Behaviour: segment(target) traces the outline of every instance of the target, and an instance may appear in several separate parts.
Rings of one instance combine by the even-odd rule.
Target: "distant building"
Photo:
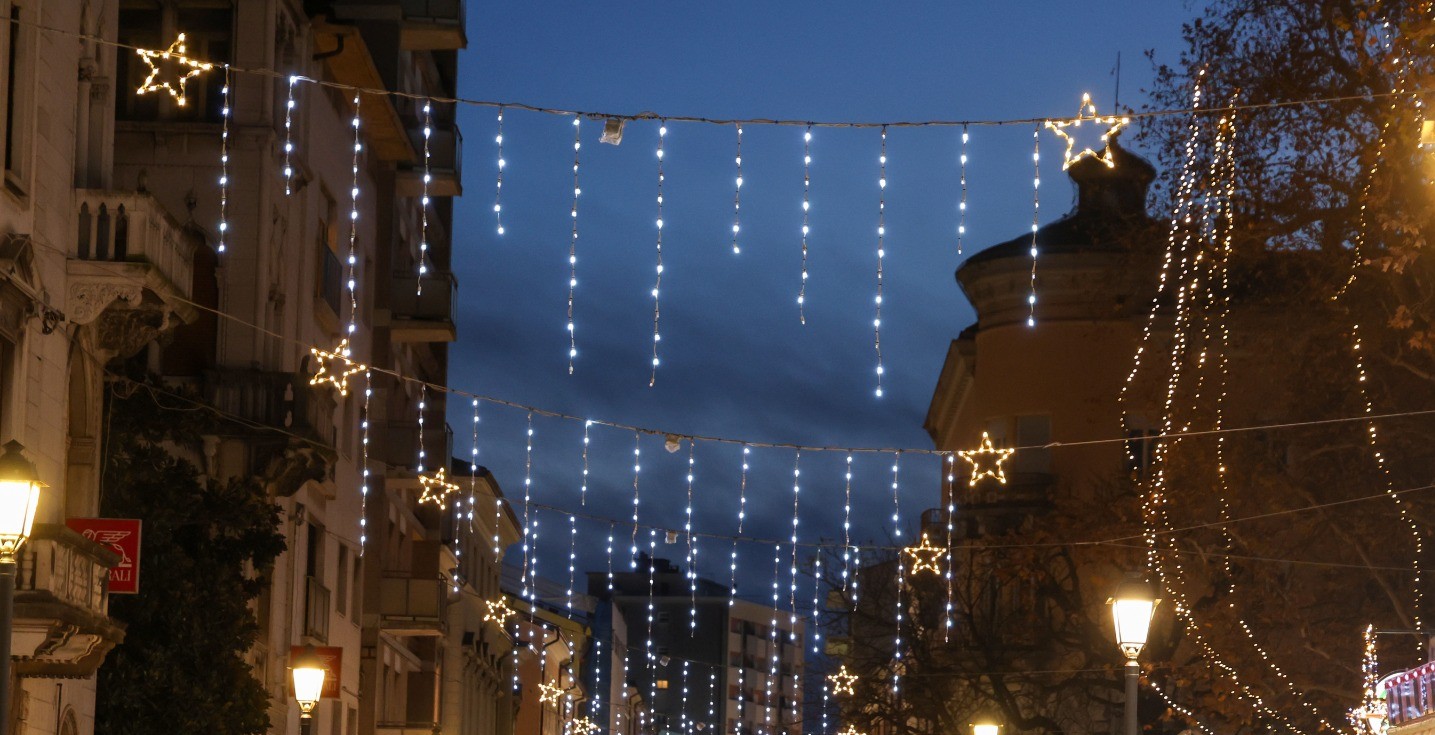
[[[609,652],[587,674],[590,681],[624,682],[642,698],[649,722],[642,731],[657,734],[750,733],[756,735],[796,735],[801,732],[805,620],[799,616],[793,625],[790,612],[730,597],[728,586],[685,572],[668,560],[639,554],[630,572],[588,572],[589,594],[600,602],[594,621],[594,642]],[[607,714],[616,731],[626,732],[615,713]]]
[[[596,602],[587,595],[555,580],[530,575],[527,587],[523,583],[525,568],[522,563],[509,563],[503,570],[502,591],[508,604],[516,613],[506,627],[517,648],[509,669],[517,673],[509,688],[512,705],[512,730],[501,735],[592,735],[582,724],[588,721],[602,727],[590,704],[591,686],[581,677],[590,646],[590,628],[587,622],[592,616]]]

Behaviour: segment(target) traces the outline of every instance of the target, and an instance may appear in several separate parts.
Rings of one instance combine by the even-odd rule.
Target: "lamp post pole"
[[[17,552],[30,536],[38,504],[40,489],[45,486],[39,479],[36,467],[23,456],[23,445],[13,440],[4,445],[4,453],[0,457],[0,735],[9,735],[10,723],[11,677],[11,637],[13,628],[14,598],[17,576]]]
[[[1140,667],[1136,659],[1131,658],[1126,661],[1125,668],[1125,735],[1138,735],[1139,726],[1137,702]]]
[[[1137,660],[1147,641],[1151,621],[1158,602],[1150,586],[1139,576],[1132,576],[1118,586],[1114,596],[1110,601],[1118,646],[1125,657],[1125,735],[1139,735],[1138,704],[1140,667]]]
[[[9,715],[11,694],[10,690],[11,672],[11,636],[13,625],[14,593],[17,576],[16,558],[13,552],[0,553],[0,735],[9,735],[10,723]]]

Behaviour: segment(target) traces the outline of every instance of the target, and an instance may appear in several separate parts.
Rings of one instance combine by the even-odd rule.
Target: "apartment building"
[[[606,656],[593,656],[588,681],[621,683],[639,698],[637,723],[628,709],[627,691],[611,691],[606,717],[616,733],[625,727],[660,733],[751,733],[796,735],[802,728],[805,618],[792,611],[730,597],[727,585],[690,574],[668,560],[639,553],[631,570],[613,574],[589,572],[589,594],[598,600],[598,613],[594,619],[595,648],[611,652]]]

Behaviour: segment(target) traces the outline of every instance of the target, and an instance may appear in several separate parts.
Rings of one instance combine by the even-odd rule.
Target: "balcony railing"
[[[453,342],[456,338],[456,302],[457,281],[450,272],[431,272],[422,279],[422,293],[418,290],[419,278],[413,273],[396,274],[393,278],[390,296],[391,338],[401,342]]]
[[[401,45],[409,50],[458,50],[466,47],[467,43],[465,32],[465,0],[402,0],[401,5],[405,22],[401,33]]]
[[[177,293],[187,299],[192,295],[193,269],[193,244],[178,224],[151,195],[139,192],[82,189],[77,191],[79,203],[77,211],[76,259],[84,261],[146,263],[154,267]]]
[[[323,642],[328,640],[331,600],[330,590],[314,577],[310,576],[306,578],[305,597],[305,635]]]
[[[380,608],[381,628],[395,635],[440,635],[443,630],[443,611],[445,596],[445,582],[440,579],[415,578],[405,572],[385,572],[380,584]]]
[[[456,197],[462,195],[462,156],[463,138],[457,125],[452,123],[442,124],[436,123],[431,126],[431,134],[428,142],[430,179],[428,191],[430,197]],[[396,189],[399,196],[410,197],[420,197],[423,193],[423,159],[424,143],[422,122],[417,122],[409,131],[410,142],[418,156],[413,163],[401,166],[396,181]]]
[[[107,588],[110,566],[121,560],[109,547],[90,540],[61,524],[36,524],[31,537],[18,555],[18,574],[16,582],[13,643],[17,669],[22,675],[82,677],[92,675],[108,651],[124,639],[123,629],[107,616]]]
[[[240,369],[217,368],[205,371],[202,388],[205,401],[225,415],[235,417],[254,425],[281,430],[314,439],[332,446],[335,438],[332,418],[337,405],[331,392],[310,390],[307,378],[295,373]]]

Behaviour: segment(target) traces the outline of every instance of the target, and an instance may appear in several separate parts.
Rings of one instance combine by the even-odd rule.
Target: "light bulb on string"
[[[470,473],[470,488],[468,502],[467,520],[470,538],[475,533],[474,514],[476,503],[477,480],[479,473],[478,456],[479,402],[475,398],[472,402],[473,414],[471,424]],[[495,523],[495,533],[500,527]],[[498,504],[495,495],[495,508]]]
[[[580,168],[581,129],[580,118],[576,116],[571,120],[574,131],[573,152],[573,192],[571,210],[571,234],[568,260],[570,269],[570,277],[568,281],[567,329],[570,340],[570,348],[568,352],[568,372],[571,376],[574,371],[574,362],[577,355],[574,316],[574,299],[577,282],[576,273],[576,248],[579,236],[578,211],[579,197],[581,193],[579,176]]]
[[[969,132],[965,123],[962,128],[961,138],[961,150],[959,158],[960,170],[960,180],[961,196],[958,208],[957,244],[956,249],[958,256],[962,256],[966,232],[966,220],[968,192],[967,185],[967,173]]]
[[[810,165],[812,160],[810,155],[812,135],[810,124],[803,133],[803,188],[802,211],[801,244],[801,262],[800,285],[797,301],[799,308],[800,323],[805,325],[805,315],[806,287],[809,275],[807,264],[808,260],[808,240],[810,232]]]
[[[493,207],[496,231],[499,236],[505,235],[505,230],[502,218],[502,193],[503,179],[506,162],[504,155],[504,138],[503,133],[504,107],[500,105],[497,109],[497,131],[495,137],[495,142],[497,149],[495,198]]]
[[[352,99],[354,111],[351,123],[353,131],[351,170],[352,177],[350,195],[351,210],[349,214],[350,224],[347,263],[348,273],[346,286],[349,294],[349,318],[347,328],[347,339],[357,340],[358,303],[357,298],[357,248],[359,181],[361,142],[360,95],[356,92]]]
[[[588,487],[589,467],[590,429],[593,423],[591,419],[584,421],[583,429],[582,452],[582,476],[580,488],[580,505],[586,506],[586,495]]]
[[[881,325],[884,279],[885,239],[885,191],[887,184],[886,169],[887,157],[886,153],[887,129],[884,125],[881,130],[881,151],[879,159],[879,177],[878,182],[879,196],[877,238],[877,253],[875,315],[873,322],[874,338],[874,348],[876,356],[876,381],[875,396],[879,398],[883,397],[882,378],[884,371],[881,346]]]
[[[734,216],[732,228],[732,250],[735,255],[740,253],[739,237],[740,229],[740,211],[741,191],[743,184],[742,161],[742,142],[743,128],[739,123],[736,127],[736,153],[735,157],[736,171],[734,193],[734,203],[733,210]]]
[[[896,556],[897,578],[894,647],[894,663],[891,681],[891,689],[892,695],[900,705],[900,676],[903,666],[903,640],[902,636],[904,613],[903,593],[905,588],[905,568],[903,554],[899,552]],[[894,454],[894,462],[892,466],[893,528],[893,538],[898,539],[902,538],[902,529],[900,521],[900,503],[899,478],[901,453]]]
[[[565,608],[568,615],[572,616],[574,587],[576,572],[576,549],[577,535],[576,516],[572,513],[568,514],[570,532],[570,548],[568,568],[568,585],[565,597]]]
[[[293,116],[296,108],[295,87],[300,78],[296,75],[289,75],[288,80],[284,122],[284,128],[285,138],[283,148],[284,153],[282,170],[285,182],[285,196],[292,195],[294,145],[293,138]]]
[[[361,466],[359,534],[359,555],[362,559],[366,549],[367,535],[367,502],[370,490],[369,448],[370,444],[370,408],[373,391],[371,371],[366,368],[364,372],[365,380],[364,397],[360,419],[361,439]]]
[[[219,233],[216,251],[221,254],[227,251],[228,227],[229,151],[230,142],[231,94],[231,84],[230,65],[224,64],[224,81],[221,91],[222,96],[221,119],[222,124],[220,154],[221,173],[219,178],[220,190],[220,216],[218,228]]]
[[[631,555],[631,568],[636,569],[638,561],[638,554],[637,535],[639,527],[639,510],[640,502],[639,487],[641,467],[641,434],[635,430],[634,434],[633,465],[633,499],[632,503],[633,509],[632,522]]]
[[[1030,272],[1030,286],[1027,300],[1028,308],[1027,327],[1034,327],[1036,322],[1035,317],[1038,248],[1037,241],[1039,226],[1040,159],[1040,125],[1033,129],[1033,153],[1032,157],[1034,173],[1033,182],[1033,217],[1031,229],[1032,234],[1030,248],[1031,267]]]
[[[769,670],[765,680],[764,725],[771,733],[772,716],[773,686],[777,678],[780,645],[778,640],[779,590],[779,574],[781,558],[781,544],[773,544],[773,571],[771,597],[771,614],[768,635],[768,652]]]
[[[695,474],[695,442],[689,439],[689,447],[688,468],[686,477],[687,485],[687,501],[685,511],[685,533],[687,545],[686,573],[690,582],[690,636],[695,635],[697,626],[697,607],[696,602],[697,580],[695,568],[695,552],[692,526],[693,504],[693,494]]]
[[[794,454],[793,477],[793,510],[790,541],[791,549],[789,595],[789,641],[794,640],[796,635],[797,610],[796,606],[797,584],[797,564],[799,513],[801,450],[796,450]]]
[[[842,573],[843,589],[847,591],[847,586],[852,575],[851,530],[851,503],[852,471],[853,455],[849,452],[846,456],[845,467],[843,535],[844,533],[843,558],[844,565]]]
[[[427,384],[420,386],[420,397],[417,407],[417,446],[416,450],[417,462],[417,473],[421,475],[426,471],[426,454],[424,438],[425,426],[425,417],[427,398]]]
[[[741,467],[739,491],[739,501],[737,515],[737,533],[732,539],[730,557],[730,575],[728,608],[732,609],[735,605],[736,591],[736,572],[738,564],[738,539],[742,536],[745,516],[746,494],[747,481],[749,466],[748,460],[750,452],[750,447],[743,445],[741,455]]]
[[[951,551],[954,543],[955,489],[955,453],[948,452],[945,457],[947,466],[945,479],[947,491],[946,520],[947,547],[947,562],[944,576],[946,584],[946,597],[943,628],[944,642],[950,642],[950,633],[953,626],[954,603],[953,576],[953,555]]]
[[[663,217],[664,205],[664,161],[665,141],[667,130],[665,121],[659,120],[658,141],[656,153],[657,161],[657,183],[656,254],[655,279],[651,294],[653,299],[654,309],[652,351],[652,369],[649,386],[654,386],[659,362],[658,348],[661,339],[660,328],[661,303],[660,293],[664,268],[662,250],[664,221]]]
[[[422,295],[423,280],[428,271],[428,219],[430,204],[429,188],[432,180],[431,165],[431,143],[432,129],[431,100],[425,100],[422,111],[424,116],[422,132],[423,138],[423,158],[422,189],[420,201],[420,247],[417,262],[416,295]]]
[[[522,599],[531,600],[529,586],[530,562],[530,555],[532,543],[532,528],[530,524],[530,512],[532,479],[533,439],[534,434],[533,423],[533,412],[527,413],[525,439],[524,492],[522,511],[523,532],[522,537],[522,564],[521,569]]]

